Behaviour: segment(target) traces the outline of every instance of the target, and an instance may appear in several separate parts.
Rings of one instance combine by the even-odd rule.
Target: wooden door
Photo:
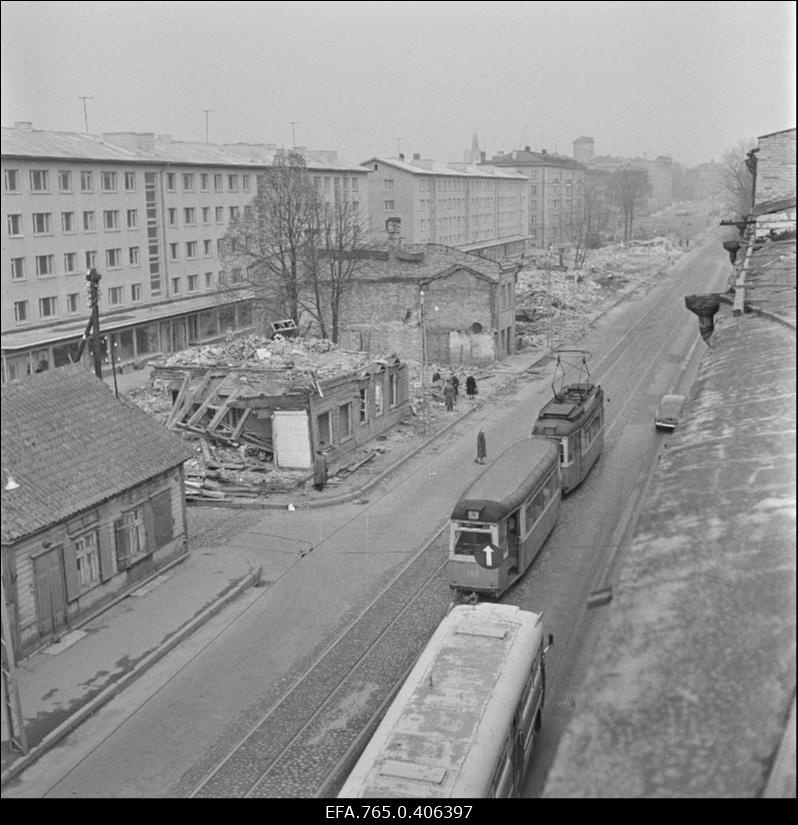
[[[66,594],[62,552],[62,548],[58,547],[34,559],[39,635],[45,637],[56,633],[66,626]]]

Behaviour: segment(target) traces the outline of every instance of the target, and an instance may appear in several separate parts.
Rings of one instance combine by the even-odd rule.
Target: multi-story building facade
[[[528,230],[528,202],[525,177],[512,171],[467,163],[440,163],[414,155],[412,160],[373,157],[362,164],[369,172],[368,187],[372,236],[376,239],[384,239],[387,223],[400,227],[399,233],[405,243],[438,243],[494,259],[507,258],[523,253],[527,246]]]
[[[256,191],[258,174],[272,164],[278,149],[272,144],[209,144],[180,142],[147,133],[82,134],[34,130],[29,123],[2,129],[3,206],[1,323],[3,382],[47,367],[60,366],[76,359],[89,317],[85,275],[92,267],[100,273],[100,328],[111,340],[103,344],[103,357],[120,367],[137,366],[150,358],[254,327],[253,305],[240,268],[224,266],[220,243],[231,220],[249,205]],[[319,191],[329,200],[342,196],[355,204],[367,224],[366,171],[359,165],[340,164],[334,152],[313,153],[299,148]]]
[[[555,245],[568,243],[576,222],[581,215],[584,201],[585,179],[585,166],[570,157],[549,153],[545,150],[534,152],[527,146],[520,150],[514,150],[509,153],[500,152],[486,162],[495,167],[514,171],[527,179],[528,215],[528,233],[531,245],[540,248],[548,248]]]

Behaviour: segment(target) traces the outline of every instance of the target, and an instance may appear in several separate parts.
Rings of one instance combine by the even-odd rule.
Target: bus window
[[[471,528],[461,527],[454,527],[454,554],[464,556],[473,556],[475,550],[481,549],[493,542],[493,537],[490,529]]]

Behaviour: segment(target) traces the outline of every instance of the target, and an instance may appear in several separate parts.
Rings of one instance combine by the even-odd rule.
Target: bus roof
[[[339,793],[339,797],[484,797],[504,745],[504,736],[509,728],[543,637],[540,615],[507,605],[482,603],[455,607],[446,616],[431,637]]]
[[[462,494],[451,515],[452,519],[469,520],[468,510],[481,510],[480,521],[499,521],[520,505],[531,491],[559,461],[559,448],[552,442],[544,438],[531,437],[513,445],[497,457],[488,467]]]

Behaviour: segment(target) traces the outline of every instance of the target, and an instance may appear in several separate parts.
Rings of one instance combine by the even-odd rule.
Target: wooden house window
[[[100,562],[97,535],[96,531],[85,534],[75,539],[75,559],[79,583],[81,591],[89,589],[100,582]]]
[[[352,403],[349,402],[339,407],[339,440],[350,437],[352,434]]]
[[[376,380],[374,388],[375,402],[375,416],[379,416],[383,414],[384,409],[383,402],[383,395],[382,378],[380,375]]]
[[[365,425],[368,421],[367,392],[366,387],[359,390],[360,409],[359,414],[359,421],[361,425]]]
[[[397,406],[399,402],[399,389],[398,374],[395,372],[390,374],[389,379],[389,389],[390,387],[389,404],[390,408],[393,408]]]

